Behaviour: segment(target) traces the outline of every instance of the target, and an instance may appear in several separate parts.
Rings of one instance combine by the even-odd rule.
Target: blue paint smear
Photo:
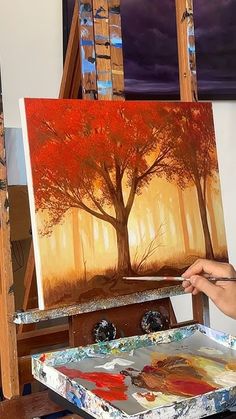
[[[223,410],[225,410],[225,408],[229,402],[229,392],[227,391],[225,391],[221,393],[217,393],[217,391],[214,395],[214,398],[215,408],[217,412],[219,412]]]
[[[67,399],[75,405],[80,408],[81,407],[83,407],[82,404],[81,398],[78,398],[74,393],[69,391],[67,394]]]
[[[82,65],[82,72],[85,73],[91,73],[95,72],[95,63],[92,63],[87,60],[83,60]]]
[[[188,28],[188,34],[194,36],[194,27],[190,27],[192,28]]]
[[[98,89],[98,94],[102,96],[110,95],[112,93],[112,89],[106,89],[108,90],[104,89]]]
[[[111,93],[112,85],[112,81],[110,80],[106,81],[98,81],[97,83],[98,89],[98,93],[103,96]]]
[[[95,71],[95,59],[94,62],[87,61],[89,60],[85,58],[85,54],[83,46],[81,49],[82,66],[82,73],[94,73]]]
[[[103,81],[99,80],[101,81],[98,81],[98,87],[103,89],[107,88],[111,88],[112,87],[112,83],[111,80]]]
[[[85,2],[80,4],[80,10],[84,12],[88,12],[86,13],[92,12],[92,7],[90,3],[86,3],[86,0]]]
[[[90,3],[89,3],[83,2],[85,3],[81,3],[80,8],[80,12],[83,13],[88,13],[92,12],[92,8]]]
[[[95,43],[91,40],[82,39],[81,41],[81,45],[84,46],[93,46],[94,44]]]
[[[122,48],[122,39],[118,37],[111,37],[111,45],[112,45],[118,48]]]
[[[192,46],[190,45],[189,44],[188,49],[190,53],[195,53],[195,45]]]

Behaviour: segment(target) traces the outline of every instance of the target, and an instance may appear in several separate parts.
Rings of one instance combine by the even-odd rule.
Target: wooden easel
[[[104,45],[84,46],[84,55],[93,53],[90,48],[94,48],[98,57],[96,63],[96,72],[91,72],[89,76],[83,72],[83,64],[80,60],[80,36],[83,20],[79,28],[78,5],[76,1],[60,93],[60,97],[69,98],[77,98],[80,86],[81,86],[84,99],[100,98],[117,100],[123,98],[122,50],[117,50],[113,44],[108,48]],[[1,192],[1,211],[0,216],[1,222],[0,235],[1,277],[1,325],[0,334],[1,342],[5,342],[1,346],[1,358],[2,386],[5,398],[10,399],[20,395],[20,388],[22,384],[31,381],[30,360],[29,356],[18,358],[16,324],[12,322],[15,311],[13,278],[11,262],[9,222],[7,200],[7,189]],[[181,95],[181,100],[192,101],[197,99],[196,86],[195,61],[193,55],[188,48],[189,43],[195,42],[192,33],[193,25],[192,0],[176,0],[180,79]],[[85,3],[90,4],[91,8],[97,10],[102,4],[104,11],[101,13],[108,13],[109,19],[101,19],[101,23],[95,23],[94,28],[95,33],[101,31],[109,37],[110,25],[117,25],[118,14],[112,14],[110,10],[118,4],[116,0],[109,0],[110,9],[106,8],[107,0],[90,0]],[[28,312],[18,313],[14,318],[23,319],[28,319],[28,323],[45,319],[50,315],[54,318],[64,315],[70,315],[70,335],[73,335],[74,316],[81,312],[77,306],[68,313],[64,311],[57,315],[54,311],[42,313],[33,310],[28,317]],[[31,248],[25,279],[25,296],[23,309],[28,310],[32,290],[34,266],[33,252]],[[35,344],[47,333],[39,330],[24,333],[23,323],[19,328],[18,342],[27,341],[27,335],[29,345]],[[203,306],[200,296],[193,298],[193,321],[203,322],[207,320],[203,315],[208,315],[207,305]],[[47,334],[46,342],[49,343],[51,336],[59,340],[63,335],[65,340],[67,331],[63,328],[59,329],[54,335]],[[1,179],[6,179],[6,167],[1,167]],[[110,53],[110,59],[103,62],[104,47],[106,54]],[[90,41],[94,42],[94,34],[91,29],[89,36]],[[88,13],[92,13],[88,8],[83,12],[88,14],[84,18],[89,19]],[[107,73],[104,79],[104,67]],[[104,94],[104,86],[106,86],[106,90]],[[82,74],[80,69],[82,64]],[[101,94],[101,85],[103,89]]]

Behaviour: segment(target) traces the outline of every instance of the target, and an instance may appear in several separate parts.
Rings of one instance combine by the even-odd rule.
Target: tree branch
[[[101,213],[98,212],[94,210],[84,203],[81,197],[75,191],[71,192],[72,191],[65,188],[64,189],[64,193],[68,196],[71,201],[72,198],[73,202],[69,203],[71,207],[75,206],[75,202],[77,206],[82,209],[88,212],[92,215],[104,221],[108,222],[114,226],[115,227],[117,223],[115,218],[105,212],[93,195],[86,188],[86,192],[88,193],[90,198],[94,203],[97,207],[100,212],[101,210]]]
[[[138,183],[142,180],[147,176],[155,172],[158,165],[167,155],[171,149],[171,147],[167,147],[165,151],[154,160],[154,161],[148,169],[146,169],[144,173],[138,176],[137,181]]]
[[[90,198],[99,211],[105,216],[110,217],[110,214],[107,213],[100,204],[98,200],[97,200],[93,194],[89,189],[85,187],[85,189]],[[115,218],[114,219],[115,221]]]
[[[77,202],[78,208],[82,209],[89,213],[97,218],[98,218],[104,221],[109,222],[112,226],[116,228],[117,224],[117,222],[115,218],[107,214],[108,213],[102,214],[97,212],[89,207],[81,201],[79,202]]]

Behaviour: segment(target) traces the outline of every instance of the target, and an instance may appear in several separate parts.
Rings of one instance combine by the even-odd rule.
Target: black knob
[[[165,318],[160,312],[156,311],[149,311],[145,313],[141,320],[141,326],[142,330],[146,333],[149,333],[158,331],[163,330],[166,324],[166,320]]]
[[[95,342],[108,341],[115,339],[116,335],[116,329],[115,325],[111,322],[104,319],[103,319],[95,325],[93,331],[93,335]]]

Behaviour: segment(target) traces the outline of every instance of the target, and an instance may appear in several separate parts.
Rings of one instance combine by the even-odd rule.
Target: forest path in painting
[[[88,102],[68,100],[39,100],[25,99],[25,105],[28,128],[29,150],[35,208],[37,212],[35,234],[38,238],[38,266],[40,265],[42,287],[45,306],[78,301],[81,295],[86,298],[94,298],[101,288],[110,295],[131,293],[129,286],[122,280],[123,276],[146,274],[153,275],[178,275],[196,258],[200,256],[225,260],[227,256],[219,184],[216,150],[211,105],[206,103],[191,104],[186,103],[126,102]],[[59,255],[57,266],[52,265],[50,254]]]

